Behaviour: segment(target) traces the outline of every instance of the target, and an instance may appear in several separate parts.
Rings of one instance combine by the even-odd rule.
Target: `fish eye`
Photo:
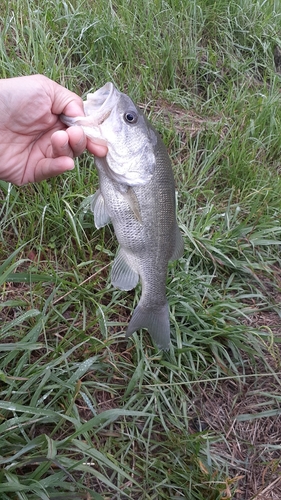
[[[137,122],[138,118],[138,116],[136,112],[134,111],[129,111],[124,114],[124,118],[127,123],[133,124]]]

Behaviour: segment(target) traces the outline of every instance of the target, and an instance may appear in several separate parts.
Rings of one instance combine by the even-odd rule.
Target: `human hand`
[[[62,113],[72,117],[84,115],[82,100],[74,93],[42,75],[27,76],[0,80],[0,179],[19,185],[25,184],[29,182],[38,182],[57,175],[74,168],[73,158],[80,155],[86,148],[93,154],[97,156],[105,156],[107,152],[107,145],[94,143],[87,139],[81,127],[73,127],[67,128],[60,120],[58,116]]]

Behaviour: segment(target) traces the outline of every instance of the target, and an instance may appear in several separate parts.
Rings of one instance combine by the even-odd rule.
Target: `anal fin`
[[[118,253],[114,260],[111,272],[111,282],[113,286],[122,290],[130,290],[136,287],[139,280],[139,274],[134,270],[130,266],[127,261],[125,253],[121,248]]]

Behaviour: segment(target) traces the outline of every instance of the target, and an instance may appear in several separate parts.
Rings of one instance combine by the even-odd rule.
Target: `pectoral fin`
[[[122,249],[120,249],[113,263],[111,274],[111,282],[113,286],[122,290],[130,290],[134,288],[137,284],[139,280],[139,276],[137,272],[132,269],[129,265],[126,258],[125,253]]]
[[[111,220],[109,215],[106,209],[104,199],[100,191],[100,189],[98,189],[94,195],[93,195],[91,203],[91,211],[93,212],[94,216],[95,225],[97,229],[101,228],[110,223]]]
[[[133,188],[132,187],[128,187],[126,191],[122,192],[122,193],[124,197],[125,198],[134,214],[135,218],[141,223],[142,223],[139,204],[137,197]]]

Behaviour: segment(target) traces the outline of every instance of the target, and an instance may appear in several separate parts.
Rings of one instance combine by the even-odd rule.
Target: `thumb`
[[[49,79],[49,84],[52,102],[52,113],[59,115],[62,113],[68,116],[73,117],[80,116],[84,116],[83,102],[81,98],[73,92],[70,91],[64,87]]]

